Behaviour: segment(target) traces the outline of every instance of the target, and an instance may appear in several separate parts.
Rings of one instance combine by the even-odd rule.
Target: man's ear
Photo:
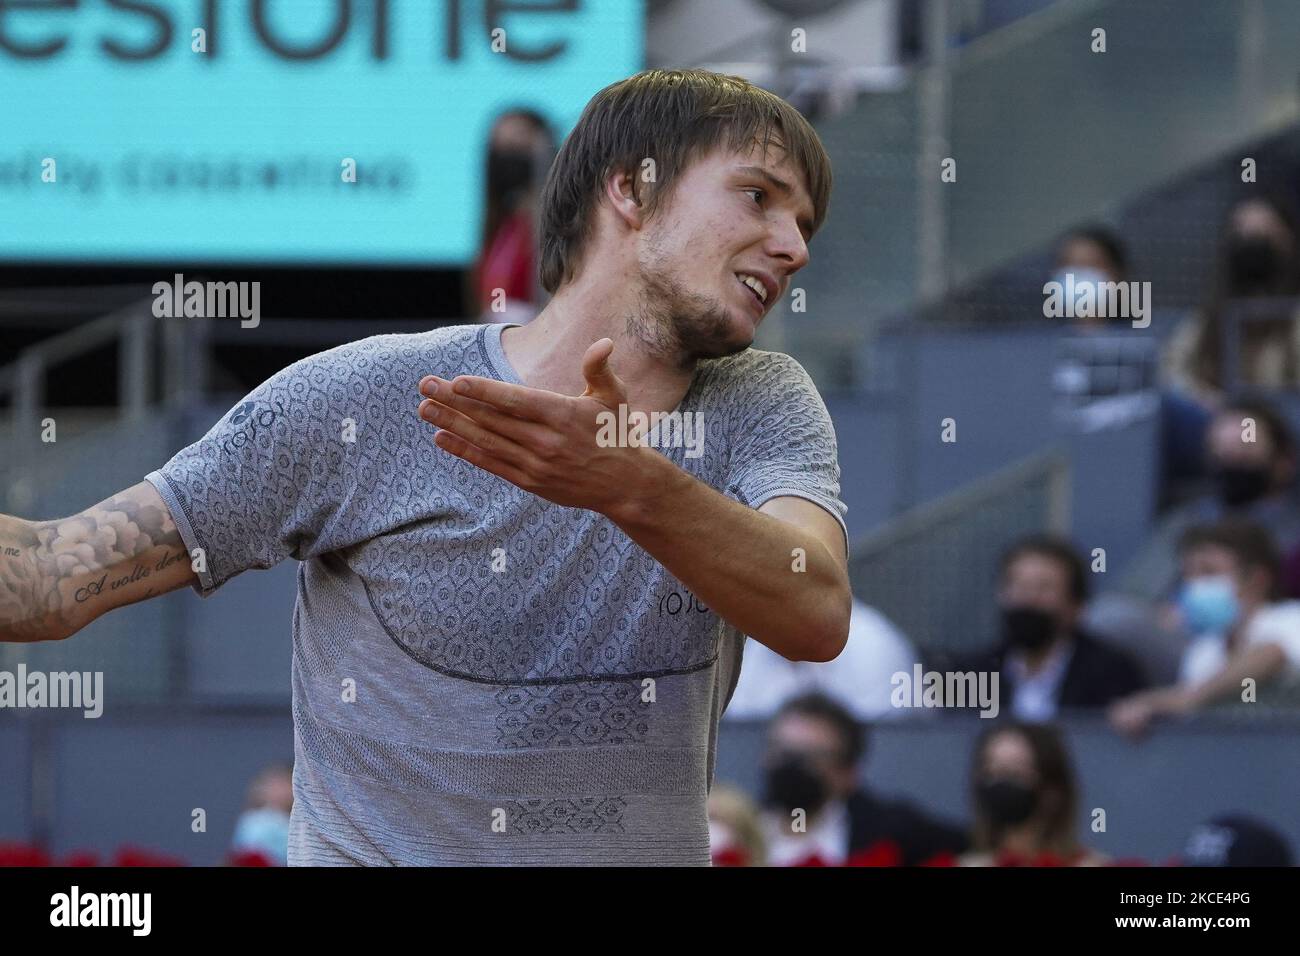
[[[610,169],[603,180],[604,198],[611,206],[617,216],[631,229],[640,229],[646,220],[644,184],[638,183],[636,173],[632,171]]]

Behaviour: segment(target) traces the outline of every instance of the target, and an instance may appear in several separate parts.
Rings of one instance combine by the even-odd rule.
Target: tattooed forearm
[[[184,545],[168,511],[152,490],[137,486],[66,519],[30,522],[0,515],[0,639],[16,641],[55,639],[67,636],[106,609],[143,598],[149,586],[145,581],[185,557]]]

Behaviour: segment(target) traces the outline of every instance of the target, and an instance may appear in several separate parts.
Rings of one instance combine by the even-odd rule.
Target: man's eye
[[[755,197],[755,201],[761,203],[761,198],[764,194],[763,189],[753,188],[743,190],[748,194],[753,194]]]

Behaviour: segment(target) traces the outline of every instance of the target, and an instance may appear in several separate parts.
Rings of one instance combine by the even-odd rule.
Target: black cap
[[[1197,826],[1189,836],[1183,854],[1183,865],[1224,867],[1245,866],[1265,866],[1286,867],[1292,865],[1292,855],[1286,838],[1271,827],[1259,821],[1240,815],[1223,815]]]

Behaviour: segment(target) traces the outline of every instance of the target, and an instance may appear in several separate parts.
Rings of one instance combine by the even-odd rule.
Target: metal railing
[[[40,481],[37,464],[52,457],[41,453],[43,422],[48,415],[47,383],[62,365],[106,347],[117,347],[116,401],[108,426],[134,421],[156,404],[174,410],[187,409],[208,393],[216,346],[231,347],[287,346],[319,350],[381,332],[422,332],[432,327],[427,320],[396,320],[380,324],[355,320],[263,321],[255,331],[208,317],[158,318],[153,313],[153,297],[144,287],[114,286],[82,290],[19,289],[0,294],[0,322],[15,326],[32,317],[55,320],[87,314],[94,297],[126,304],[103,316],[91,319],[20,350],[14,359],[0,368],[0,400],[11,399],[4,455],[0,455],[0,487],[12,508],[26,508],[32,485]]]
[[[40,441],[46,401],[47,375],[61,364],[108,345],[118,344],[117,379],[117,416],[119,420],[131,420],[143,414],[153,391],[154,318],[148,300],[139,299],[113,312],[46,339],[21,351],[13,362],[0,369],[0,396],[11,396],[9,456],[6,463],[11,474],[23,474],[32,467]]]
[[[1053,449],[1033,456],[941,498],[901,514],[854,544],[849,571],[854,594],[889,618],[920,650],[969,651],[987,643],[996,622],[996,564],[1001,552],[1019,536],[1046,530],[1064,534],[1068,530],[1070,500],[1068,459],[1062,451]]]

